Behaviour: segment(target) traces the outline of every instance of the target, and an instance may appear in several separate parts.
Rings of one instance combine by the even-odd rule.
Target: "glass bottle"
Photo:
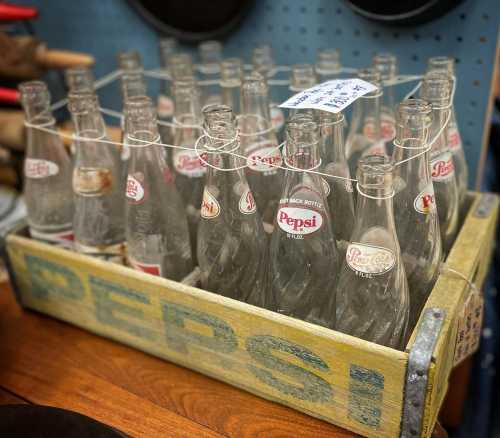
[[[409,297],[408,286],[395,227],[393,211],[393,165],[388,157],[377,155],[368,155],[360,160],[358,167],[357,182],[358,193],[355,225],[340,273],[337,292],[337,330],[365,340],[401,350],[405,346],[409,312]]]
[[[333,235],[324,184],[320,176],[306,171],[320,168],[320,162],[318,140],[318,126],[308,114],[297,114],[287,125],[286,165],[290,167],[285,172],[283,188],[271,240],[269,286],[279,313],[331,328],[335,327],[335,291],[338,269],[338,253]]]
[[[394,86],[383,86],[383,94],[381,102],[381,109],[380,113],[381,123],[381,135],[385,142],[385,146],[388,154],[392,155],[392,142],[394,139],[396,134],[395,109]],[[379,71],[381,75],[381,79],[382,85],[396,78],[398,68],[396,56],[390,53],[377,53],[373,59],[373,67]]]
[[[393,161],[395,165],[394,179],[395,195],[393,202],[396,228],[409,287],[410,300],[409,334],[413,330],[428,297],[438,277],[442,253],[440,231],[430,166],[428,147],[432,108],[427,102],[417,99],[409,99],[399,104],[394,146]]]
[[[172,84],[177,80],[190,79],[194,80],[195,78],[193,67],[192,57],[187,53],[177,53],[170,56],[168,62],[169,73],[172,80]],[[174,114],[175,112],[175,105],[174,107]]]
[[[243,73],[243,68],[241,59],[237,58],[230,58],[221,62],[220,68],[221,74],[221,80],[220,84],[221,88],[222,103],[232,108],[234,116],[238,116],[241,112],[240,103],[240,92]]]
[[[70,184],[72,169],[72,164],[59,136],[55,134],[37,128],[56,130],[55,120],[50,109],[50,95],[45,83],[40,81],[23,82],[19,87],[20,93],[20,100],[25,112],[26,134],[26,151],[24,165],[24,197],[27,209],[27,219],[31,237],[40,240],[60,246],[71,248],[73,241],[73,195]]]
[[[454,161],[450,151],[447,139],[447,129],[445,125],[450,111],[450,97],[451,85],[449,80],[440,74],[430,73],[424,77],[422,85],[422,98],[432,104],[432,123],[429,134],[431,145],[430,157],[431,161],[431,173],[435,194],[437,211],[438,211],[443,250],[445,255],[449,252],[458,232],[459,204],[458,188],[454,168]]]
[[[381,100],[383,93],[381,85],[380,72],[373,68],[369,68],[358,71],[358,77],[376,86],[375,90],[362,96],[353,103],[353,114],[346,142],[346,154],[349,165],[351,175],[355,175],[358,163],[363,156],[376,154],[383,155],[387,155],[384,140],[382,137],[380,116],[381,106]]]
[[[230,108],[223,105],[211,105],[204,108],[205,129],[209,136],[205,146],[209,163],[201,207],[201,217],[199,225],[197,251],[202,284],[205,289],[225,296],[268,308],[272,308],[265,286],[268,255],[267,250],[267,241],[252,193],[241,168],[243,160],[230,153],[239,154],[233,115]],[[237,169],[227,171],[217,169]]]
[[[122,52],[118,53],[117,57],[118,63],[120,70],[130,72],[137,72],[135,71],[143,70],[141,58],[139,52],[135,51],[129,51],[127,52]]]
[[[103,119],[99,109],[99,103],[96,95],[91,93],[70,93],[68,108],[71,113],[76,134],[89,140],[76,139],[77,150],[73,175],[73,188],[75,199],[74,232],[75,238],[75,249],[83,253],[119,263],[123,263],[125,233],[124,226],[124,187],[119,152],[117,147],[103,142],[106,138],[106,131]]]
[[[201,64],[200,64],[199,68],[201,75],[201,80],[210,80],[217,81],[217,84],[209,85],[203,85],[202,90],[202,106],[213,104],[220,104],[222,100],[220,86],[218,82],[220,81],[220,64],[222,60],[222,45],[219,41],[211,40],[200,43],[198,47]]]
[[[200,147],[197,151],[195,145],[198,139],[202,134],[202,122],[199,91],[193,79],[186,78],[185,80],[176,80],[173,85],[173,90],[175,105],[175,111],[176,127],[174,131],[174,145],[182,148],[173,148],[171,152],[171,167],[174,172],[176,185],[185,205],[188,221],[193,255],[196,251],[196,238],[200,213],[200,206],[202,201],[204,181],[206,170],[204,163],[200,157],[203,152]]]
[[[344,116],[341,112],[335,113],[317,110],[315,113],[319,128],[319,146],[321,161],[320,171],[328,174],[345,178],[323,178],[325,185],[333,232],[340,255],[341,260],[345,254],[354,224],[354,203],[353,188],[348,164],[345,157],[344,142]]]
[[[317,74],[320,83],[330,80],[337,79],[339,78],[341,73],[340,52],[337,48],[325,48],[317,50],[317,56],[315,68],[316,76]]]
[[[172,88],[171,90],[172,79],[168,80],[162,80],[160,92],[158,95],[157,104],[157,113],[159,121],[164,122],[171,123],[174,113],[174,104],[172,96]],[[160,50],[160,55],[161,71],[164,73],[169,73],[170,59],[177,51],[177,40],[174,38],[167,37],[169,38],[161,38],[159,46]],[[163,142],[170,145],[172,141],[172,131],[168,125],[162,125],[160,122],[159,130]]]
[[[313,66],[309,64],[298,64],[291,67],[290,83],[289,90],[291,95],[298,93],[312,87],[317,84],[317,79],[314,70]],[[313,111],[309,109],[289,109],[289,118],[292,118],[296,115],[300,113],[308,113],[312,118]]]
[[[447,138],[449,147],[453,157],[459,195],[460,210],[463,214],[468,185],[468,168],[460,133],[458,126],[453,102],[451,102],[451,112],[447,132]],[[447,74],[452,83],[455,79],[454,58],[441,56],[429,58],[427,72],[439,72]]]
[[[161,149],[157,144],[160,138],[151,99],[145,96],[128,97],[125,105],[126,109],[127,142],[130,146],[131,155],[129,160],[127,182],[125,193],[126,199],[125,215],[128,262],[135,269],[174,280],[180,281],[192,271],[193,267],[186,214],[182,200],[176,189],[173,176],[166,162]]]
[[[242,152],[247,158],[247,178],[256,201],[258,209],[264,222],[272,225],[282,190],[283,173],[280,167],[283,163],[276,135],[270,120],[269,107],[267,96],[267,87],[263,78],[259,75],[252,75],[244,78],[241,90],[242,114],[239,120],[239,130]]]

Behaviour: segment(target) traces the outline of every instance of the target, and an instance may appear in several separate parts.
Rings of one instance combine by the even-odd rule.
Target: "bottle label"
[[[454,167],[453,158],[450,152],[445,152],[437,157],[431,161],[431,173],[433,181],[439,182],[448,180],[454,176]]]
[[[112,186],[112,173],[110,169],[104,168],[75,168],[73,175],[73,189],[75,193],[84,196],[92,197],[97,196],[102,196],[111,190]]]
[[[76,241],[75,246],[76,251],[87,255],[97,257],[104,260],[123,265],[124,263],[125,247],[125,243],[121,242],[117,244],[110,245],[90,246],[82,244]]]
[[[267,175],[277,174],[278,166],[282,166],[283,162],[281,152],[275,143],[261,142],[252,146],[252,151],[248,154],[247,163],[249,169],[257,172],[261,172]]]
[[[243,191],[243,192],[240,198],[239,203],[239,211],[244,214],[252,214],[256,212],[256,205],[255,200],[251,191],[248,187]]]
[[[461,136],[456,126],[451,126],[453,127],[449,127],[447,137],[448,144],[449,148],[452,153],[455,153],[462,148]]]
[[[206,173],[206,168],[197,151],[193,149],[187,150],[180,150],[178,149],[173,151],[173,162],[175,170],[180,174],[187,176],[191,178],[201,177]]]
[[[283,127],[285,120],[284,114],[282,110],[275,104],[271,104],[270,107],[270,113],[271,121],[272,125],[276,132],[277,131],[278,131]]]
[[[277,213],[277,224],[285,233],[302,236],[310,234],[320,229],[323,223],[323,216],[317,211],[305,208],[286,206],[280,206]]]
[[[394,267],[396,260],[394,253],[390,250],[386,248],[353,242],[348,246],[346,254],[346,261],[349,267],[358,275],[363,276],[379,275],[390,271]]]
[[[162,276],[162,274],[161,265],[142,262],[138,261],[134,259],[129,256],[128,258],[128,262],[132,268],[152,275],[158,276]]]
[[[429,183],[419,194],[414,201],[414,207],[417,212],[427,215],[436,211],[435,196],[432,182]]]
[[[370,155],[387,155],[385,143],[386,142],[382,140],[375,143],[374,143],[365,150],[362,154],[363,157]]]
[[[126,188],[126,197],[130,203],[135,204],[139,204],[144,202],[146,193],[145,194],[145,189],[141,181],[142,179],[142,175],[136,175],[136,177],[129,174],[127,177]]]
[[[201,217],[208,219],[212,219],[218,217],[220,213],[220,206],[216,198],[210,193],[206,187],[205,188],[203,194],[201,209]]]
[[[59,166],[55,163],[51,161],[40,159],[26,158],[24,165],[24,173],[27,178],[31,178],[38,179],[45,178],[49,176],[57,175],[59,172]]]
[[[158,96],[157,107],[157,113],[160,118],[165,118],[172,117],[174,113],[174,103],[172,99],[165,95],[161,94]]]
[[[30,234],[32,238],[59,246],[70,249],[73,248],[74,236],[73,230],[69,230],[61,232],[50,233],[38,231],[30,227]]]
[[[392,141],[395,137],[396,133],[395,124],[396,126],[395,119],[392,115],[383,113],[381,116],[381,132],[382,138],[386,141]]]

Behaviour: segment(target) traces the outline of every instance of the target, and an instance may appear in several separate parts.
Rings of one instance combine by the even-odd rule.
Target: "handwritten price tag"
[[[377,89],[376,86],[363,80],[356,78],[351,79],[341,79],[331,80],[302,91],[296,94],[280,105],[281,108],[300,109],[316,109],[336,113],[341,111],[353,102],[360,97]]]

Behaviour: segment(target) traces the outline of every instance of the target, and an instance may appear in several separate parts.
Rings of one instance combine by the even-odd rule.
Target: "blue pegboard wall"
[[[455,106],[470,170],[470,184],[475,184],[480,157],[495,56],[499,23],[498,0],[468,0],[445,16],[433,22],[418,26],[388,27],[365,19],[355,14],[341,0],[257,0],[255,6],[239,28],[225,40],[225,55],[245,57],[248,62],[252,47],[262,43],[272,43],[278,63],[284,64],[314,62],[317,49],[323,47],[337,47],[341,50],[343,66],[364,67],[370,65],[373,54],[378,51],[389,51],[398,55],[401,74],[416,74],[424,72],[427,57],[439,55],[450,55],[456,58],[458,83]],[[16,3],[37,5],[41,11],[41,16],[34,24],[35,33],[50,46],[90,52],[98,59],[95,71],[97,78],[117,67],[115,59],[117,51],[134,48],[141,52],[146,69],[159,66],[156,32],[148,25],[122,0],[88,0],[84,2],[63,2],[56,0],[23,0]],[[99,93],[104,106],[120,109],[118,86],[113,84]],[[401,96],[410,89],[409,85],[397,87]],[[52,88],[56,98],[61,97],[62,89]],[[158,90],[158,80],[150,88],[152,94]]]

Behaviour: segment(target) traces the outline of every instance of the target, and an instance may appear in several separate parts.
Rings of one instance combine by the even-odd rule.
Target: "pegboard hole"
[[[357,37],[359,37],[361,33],[359,29],[357,29],[354,31],[354,35]]]
[[[342,13],[342,9],[341,8],[337,8],[336,10],[336,14],[339,15],[343,14]]]
[[[275,27],[271,24],[268,24],[267,27],[266,26],[268,32],[272,32],[274,28]]]
[[[358,57],[360,54],[361,53],[357,50],[355,50],[352,52],[353,56]]]
[[[419,61],[419,56],[415,54],[414,53],[411,57],[412,60],[416,62]]]
[[[372,33],[372,36],[375,38],[379,38],[380,36],[379,32],[375,31]]]
[[[321,7],[317,8],[317,13],[319,14],[323,14],[325,13],[325,9]]]
[[[414,34],[413,37],[415,41],[419,41],[420,39],[420,35],[418,34]]]
[[[474,80],[473,83],[474,86],[479,87],[480,85],[480,81],[478,80]]]
[[[485,20],[489,20],[490,16],[489,18],[489,15],[485,13],[485,14],[482,15],[482,18]]]
[[[306,54],[308,52],[308,48],[305,46],[301,46],[300,49],[302,53]]]
[[[284,5],[282,8],[282,11],[285,13],[289,12],[290,9],[288,5]]]
[[[487,40],[486,37],[483,36],[479,38],[479,41],[482,43],[486,43]]]
[[[439,35],[435,35],[434,38],[434,40],[439,42],[440,40],[441,42],[441,36]]]
[[[342,30],[339,28],[337,28],[335,32],[336,35],[340,35],[342,34]]]
[[[393,34],[393,38],[396,39],[398,39],[400,35],[399,34],[398,32],[394,32]]]
[[[457,42],[462,42],[463,40],[464,39],[460,36],[459,36],[456,38]]]
[[[477,108],[477,102],[473,100],[471,101],[470,102],[470,106],[475,108],[476,106]]]
[[[459,16],[460,19],[462,20],[466,20],[467,16],[465,13],[461,13]]]
[[[299,31],[301,32],[299,33],[303,35],[307,33],[307,28],[303,26],[301,27],[300,27]]]
[[[482,65],[483,63],[483,62],[482,58],[478,58],[476,62],[478,65]]]
[[[468,125],[469,127],[473,127],[474,126],[474,122],[472,121],[468,121]]]
[[[307,8],[303,6],[299,9],[301,13],[306,14],[307,12]]]
[[[290,26],[288,25],[284,25],[283,27],[283,31],[285,32],[289,32],[290,30]]]

